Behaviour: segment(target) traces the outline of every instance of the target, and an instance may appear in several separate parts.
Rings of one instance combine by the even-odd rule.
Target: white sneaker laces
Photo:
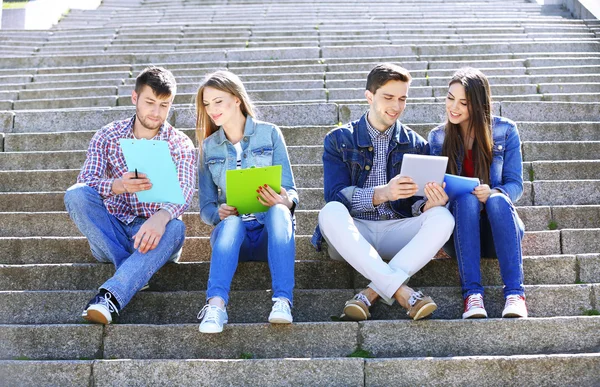
[[[423,299],[424,296],[422,292],[421,291],[417,291],[412,293],[408,300],[408,302],[410,306],[414,306],[414,305],[419,299]]]
[[[204,322],[210,323],[219,324],[219,308],[215,305],[206,304],[200,311],[198,314],[197,319],[201,319],[203,323]],[[202,320],[203,318],[204,316],[204,320]]]
[[[522,300],[520,296],[518,295],[509,295],[508,297],[507,295],[506,301],[505,308],[510,307],[517,307],[521,306]]]
[[[110,293],[105,293],[103,298],[101,298],[99,303],[104,306],[108,309],[110,313],[115,313],[119,316],[119,312],[117,308],[111,300],[112,296]]]
[[[279,312],[287,314],[291,314],[290,306],[288,301],[286,300],[288,299],[281,298],[277,298],[273,306],[272,311],[273,312]]]
[[[359,293],[354,296],[354,299],[361,301],[367,305],[367,307],[370,307],[371,305],[371,303],[366,296],[363,293]]]
[[[467,310],[469,310],[473,308],[484,308],[483,299],[483,297],[479,294],[473,294],[468,297],[467,302]]]

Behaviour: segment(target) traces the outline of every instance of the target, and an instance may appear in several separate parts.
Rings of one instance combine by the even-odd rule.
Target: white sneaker
[[[223,331],[223,326],[228,322],[228,318],[226,310],[219,307],[215,305],[206,304],[200,311],[197,318],[202,320],[199,326],[199,331],[202,333],[219,333]]]
[[[505,306],[502,315],[503,318],[528,318],[528,313],[524,296],[520,295],[509,295],[506,299]]]
[[[476,293],[478,294],[473,294],[468,296],[464,301],[464,312],[462,316],[463,319],[476,318],[487,318],[488,316],[484,306],[482,294]]]
[[[275,302],[270,313],[268,321],[273,324],[290,324],[293,322],[293,318],[291,312],[289,301],[285,298],[279,297],[271,299]]]

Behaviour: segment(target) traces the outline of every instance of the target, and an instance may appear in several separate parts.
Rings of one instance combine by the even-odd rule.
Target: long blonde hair
[[[204,140],[219,129],[210,118],[203,103],[203,93],[206,87],[210,87],[231,94],[236,97],[241,101],[240,108],[244,116],[255,117],[254,109],[252,103],[242,82],[237,75],[229,71],[217,71],[207,75],[200,85],[196,95],[196,101],[195,101],[197,117],[195,131],[199,149],[200,161],[202,158],[202,144]]]

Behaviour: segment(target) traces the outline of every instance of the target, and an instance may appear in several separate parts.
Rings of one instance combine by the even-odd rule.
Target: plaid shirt
[[[366,119],[367,129],[373,145],[374,154],[373,165],[371,170],[365,182],[364,187],[356,189],[352,197],[352,208],[360,213],[357,218],[365,220],[377,220],[398,219],[402,218],[391,209],[389,202],[384,202],[374,207],[373,203],[374,187],[387,184],[386,168],[387,162],[387,154],[391,137],[397,124],[394,124],[383,132],[380,132],[374,128]]]
[[[108,212],[124,223],[129,224],[137,217],[148,218],[161,209],[168,211],[172,219],[180,217],[189,205],[193,196],[195,185],[197,158],[197,152],[191,140],[183,133],[175,129],[167,122],[162,125],[158,133],[153,139],[167,141],[172,157],[176,165],[180,184],[186,201],[186,205],[181,205],[169,203],[139,203],[136,193],[127,193],[116,195],[112,191],[113,182],[127,172],[126,162],[119,144],[120,138],[134,139],[133,128],[136,116],[134,115],[131,119],[116,121],[100,129],[93,137],[88,148],[86,160],[77,179],[77,183],[83,183],[97,190],[103,199]]]

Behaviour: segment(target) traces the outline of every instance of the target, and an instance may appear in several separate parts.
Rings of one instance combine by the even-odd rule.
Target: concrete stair
[[[471,385],[484,386],[559,385],[598,386],[600,371],[600,161],[600,21],[574,19],[561,7],[515,0],[399,0],[345,1],[239,0],[227,1],[106,0],[94,11],[71,11],[50,31],[0,31],[0,378],[2,386],[136,386],[157,385],[356,386]],[[174,72],[179,88],[169,121],[193,138],[195,92],[205,73],[226,68],[240,75],[257,106],[260,119],[278,124],[285,136],[301,200],[297,213],[294,325],[282,328],[265,323],[270,309],[271,281],[266,263],[241,263],[232,285],[228,325],[220,336],[199,335],[196,316],[204,301],[210,263],[210,229],[199,220],[197,195],[184,218],[188,235],[180,263],[166,265],[149,281],[150,289],[136,295],[117,323],[106,327],[82,323],[81,309],[114,269],[93,259],[87,244],[64,210],[64,190],[75,182],[90,138],[99,127],[134,114],[130,98],[137,73],[149,64],[161,64]],[[482,273],[489,319],[463,322],[457,263],[440,254],[409,282],[433,297],[439,307],[431,320],[412,322],[398,305],[374,304],[372,320],[359,323],[338,321],[344,302],[369,282],[345,263],[331,260],[326,252],[316,252],[309,243],[319,210],[324,204],[321,154],[323,137],[333,126],[359,117],[367,109],[363,88],[369,69],[381,61],[397,62],[409,69],[414,78],[403,122],[424,136],[443,120],[447,84],[453,72],[464,65],[480,68],[491,80],[495,113],[516,121],[522,138],[524,194],[516,207],[526,226],[523,264],[530,319],[523,320],[500,319],[504,301],[497,259],[482,259]]]

